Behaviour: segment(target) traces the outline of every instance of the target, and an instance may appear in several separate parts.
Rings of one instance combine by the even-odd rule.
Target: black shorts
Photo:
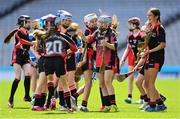
[[[105,70],[113,70],[113,67],[111,66],[107,66],[109,67],[105,67]],[[99,73],[100,73],[100,67],[96,67],[96,72]]]
[[[66,60],[66,67],[67,71],[71,71],[76,70],[76,61],[74,53],[73,56],[72,54],[70,58]]]
[[[66,74],[65,63],[64,58],[60,57],[61,56],[57,56],[55,57],[45,57],[45,64],[44,62],[45,72],[46,76],[50,74],[54,74],[55,73],[57,77],[61,77],[59,76]]]
[[[83,72],[87,70],[93,70],[93,65],[95,61],[94,59],[93,61],[93,56],[91,56],[87,54],[86,57],[86,63],[82,66],[82,70]]]
[[[161,71],[161,69],[164,63],[164,61],[159,62],[161,61],[156,61],[153,59],[149,59],[148,63],[145,64],[145,69],[152,68],[158,69],[158,71]]]
[[[45,57],[43,56],[42,55],[38,61],[38,65],[37,63],[38,68],[38,72],[41,73],[41,72],[45,72],[44,63],[45,65]]]
[[[116,57],[113,63],[109,63],[109,65],[107,66],[105,66],[105,70],[113,70],[114,73],[119,73],[120,72],[119,67],[119,59],[120,58]],[[100,67],[96,67],[96,72],[100,72]]]
[[[25,64],[29,63],[30,58],[29,53],[28,51],[25,51],[21,49],[14,48],[14,50],[12,56],[12,66],[15,62],[16,63],[22,66]]]

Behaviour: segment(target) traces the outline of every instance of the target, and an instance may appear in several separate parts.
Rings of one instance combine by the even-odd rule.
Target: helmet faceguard
[[[18,22],[17,24],[21,26],[22,27],[24,27],[28,21],[29,19],[30,21],[30,16],[26,15],[21,15],[20,17],[19,15]]]
[[[94,13],[89,13],[91,14],[86,14],[88,15],[84,16],[84,22],[86,26],[87,27],[91,29],[96,29],[97,25],[97,15]]]
[[[112,17],[107,15],[101,15],[98,19],[99,25],[99,29],[102,33],[107,30],[107,29],[111,27],[112,21]],[[106,27],[105,25],[101,25],[103,24],[106,23]]]
[[[58,10],[57,15],[56,16],[60,17],[60,20],[72,20],[72,14],[67,11],[63,10]]]
[[[88,15],[84,16],[84,23],[86,24],[90,22],[91,20],[96,19],[97,19],[97,15],[94,13],[89,13],[91,14],[86,14]]]
[[[138,28],[140,25],[140,18],[138,17],[133,17],[129,19],[128,22],[132,24],[135,24]]]
[[[49,15],[46,15],[40,18],[39,23],[40,23],[40,27],[44,29],[46,28],[46,20],[51,17],[54,18],[56,18],[56,16],[52,14],[47,14]]]
[[[98,22],[104,22],[109,24],[110,26],[112,23],[112,17],[107,15],[102,15],[98,18]]]
[[[56,13],[57,19],[56,17],[55,24],[57,25],[61,23],[61,24],[65,29],[69,27],[69,26],[72,21],[72,14],[64,10],[58,10],[57,15]],[[66,20],[71,21],[67,24],[68,23],[62,23],[63,20]]]
[[[55,23],[56,16],[51,14],[50,14],[46,16],[45,23],[45,28],[50,30],[54,30],[56,26]]]

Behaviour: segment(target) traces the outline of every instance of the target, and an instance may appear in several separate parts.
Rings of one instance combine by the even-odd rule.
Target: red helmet
[[[55,22],[56,16],[52,14],[49,14],[45,17],[47,17],[45,20],[46,26],[48,23],[49,21],[50,23],[50,25],[55,25]]]
[[[49,14],[46,16],[45,23],[45,27],[47,28],[48,27],[55,28],[55,22],[56,16],[51,14]]]

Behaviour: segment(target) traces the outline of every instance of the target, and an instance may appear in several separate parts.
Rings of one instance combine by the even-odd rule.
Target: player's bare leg
[[[114,112],[118,111],[118,109],[116,103],[115,93],[114,88],[112,82],[113,84],[114,71],[112,70],[105,70],[104,75],[105,84],[108,92],[110,103],[111,106],[110,111]]]
[[[147,95],[143,86],[143,83],[145,79],[144,80],[144,75],[143,75],[139,73],[138,75],[135,83],[136,83],[136,87],[137,87],[139,91],[141,96],[140,95],[140,100],[136,103],[143,104],[143,100],[146,95],[147,97]]]
[[[32,92],[32,96],[33,98],[36,90],[37,84],[38,73],[37,75],[37,68],[31,66],[31,86]]]
[[[130,104],[131,102],[132,104],[132,98],[133,84],[134,78],[134,74],[132,74],[127,78],[129,79],[128,82],[128,97],[129,98],[125,99],[125,102]],[[134,66],[128,66],[128,70],[131,71],[133,70]]]
[[[65,74],[63,75],[62,75],[59,81],[60,81],[63,87],[64,93],[64,98],[67,104],[67,111],[69,112],[73,112],[72,107],[71,109],[71,105],[70,96],[71,96],[68,84],[67,79],[67,75]]]
[[[44,110],[44,105],[46,100],[47,90],[47,79],[45,73],[46,72],[41,72],[39,75],[39,79],[37,83],[37,87],[35,93],[35,99],[34,104],[32,108],[32,110],[36,110],[39,111]]]
[[[77,92],[79,95],[83,94],[85,86],[86,85],[82,85],[77,91]]]
[[[145,80],[146,86],[147,84],[148,93],[150,98],[149,107],[145,108],[145,111],[153,111],[160,110],[164,110],[168,107],[166,107],[161,99],[160,95],[155,86],[155,83],[158,72],[158,69],[154,68],[150,68],[146,70],[145,71],[145,78],[148,80]],[[156,105],[157,103],[157,107]]]
[[[31,73],[30,69],[31,71],[30,64],[28,63],[26,64],[23,65],[23,66],[25,78],[24,80],[24,84],[25,92],[24,101],[26,101],[30,102],[31,100],[30,93],[29,95],[30,91],[30,86],[31,82],[30,84],[31,80],[31,75],[30,71]]]
[[[63,83],[59,80],[62,80],[60,76],[58,83],[57,92],[58,90],[59,102],[60,108],[58,108],[62,111],[65,111],[66,109],[64,97],[64,90],[62,84]]]
[[[89,97],[92,85],[92,70],[88,70],[84,71],[84,77],[85,85],[83,98],[82,102],[81,106],[82,104],[81,111],[89,111],[87,108],[88,99]]]
[[[69,71],[67,72],[68,84],[69,88],[72,96],[71,97],[73,106],[72,104],[72,106],[75,110],[77,107],[77,91],[75,79],[75,70],[71,70],[73,71]]]
[[[54,89],[54,84],[53,80],[54,78],[53,74],[49,74],[47,77],[47,80],[48,84],[47,82],[48,86],[48,98],[46,104],[46,108],[49,108],[51,103],[51,99],[54,99],[54,93],[55,87]],[[53,108],[54,110],[54,107]]]
[[[19,64],[15,63],[13,65],[15,72],[15,78],[12,84],[11,91],[8,103],[8,106],[11,108],[13,108],[14,104],[14,96],[18,86],[19,82],[21,78],[21,66]]]
[[[104,77],[104,73],[98,73],[99,84],[100,86],[99,87],[101,88],[102,94],[101,102],[105,101],[104,102],[105,106],[100,107],[100,111],[109,110],[110,109],[110,105],[109,96],[105,83]]]

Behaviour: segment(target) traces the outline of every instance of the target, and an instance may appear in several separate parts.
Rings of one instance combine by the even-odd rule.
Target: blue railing
[[[180,76],[180,66],[163,66],[160,73],[163,75],[173,75],[177,78],[179,78]],[[121,73],[128,72],[128,68],[129,67],[126,66],[122,67],[121,72]]]
[[[176,78],[179,78],[180,76],[180,66],[163,66],[160,73],[161,74],[164,76],[167,76],[165,75],[169,76],[168,75],[173,76]],[[5,72],[9,74],[10,73],[14,71],[13,67],[8,66],[6,67],[0,67],[0,74],[3,74],[6,75],[4,74]],[[122,66],[121,73],[123,73],[128,72],[128,68],[129,67],[125,66],[123,68]]]

